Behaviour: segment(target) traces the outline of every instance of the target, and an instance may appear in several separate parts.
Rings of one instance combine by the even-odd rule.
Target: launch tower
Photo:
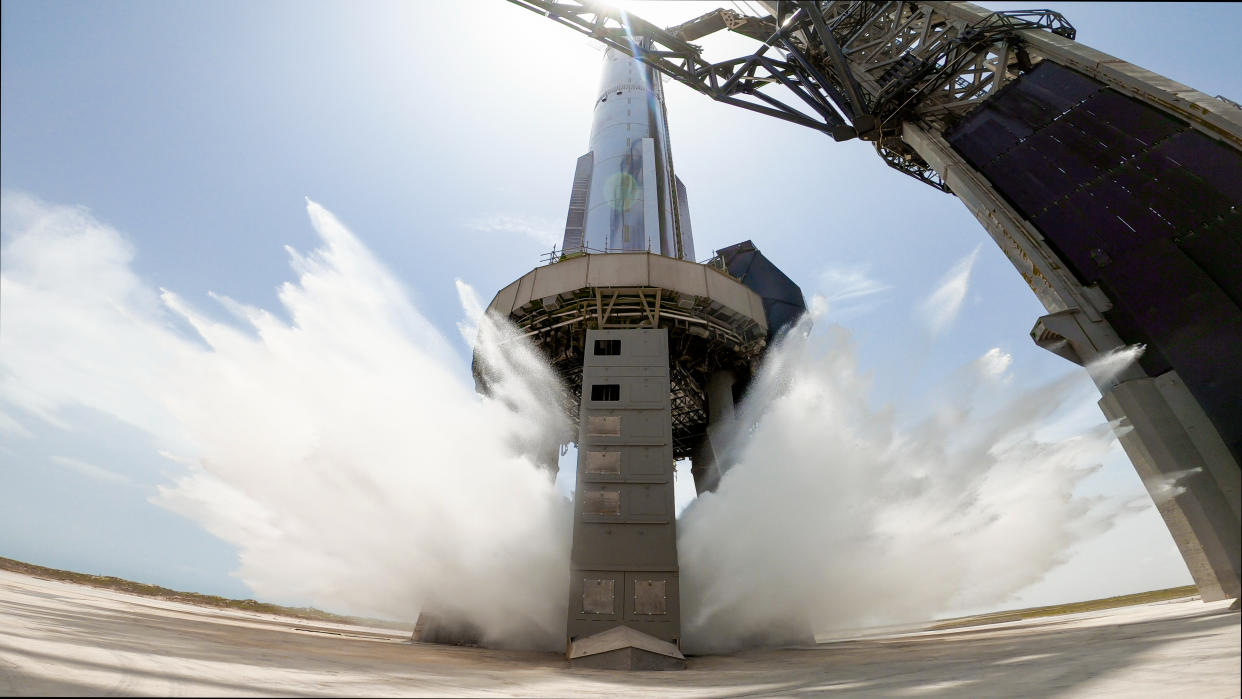
[[[758,1],[759,15],[718,8],[667,30],[593,0],[509,0],[613,47],[712,99],[811,128],[842,142],[856,138],[871,143],[886,165],[959,199],[1000,247],[1047,311],[1030,331],[1035,344],[1084,367],[1101,392],[1100,409],[1120,428],[1118,438],[1151,494],[1205,601],[1237,598],[1242,588],[1239,524],[1242,511],[1242,126],[1242,105],[1223,96],[1211,96],[1078,42],[1074,27],[1055,10],[989,10],[968,2]],[[757,41],[744,55],[711,61],[697,42],[725,30]],[[1137,362],[1115,373],[1107,360],[1116,350],[1138,344],[1147,348]],[[637,46],[628,40],[637,32],[651,43]],[[1178,494],[1169,496],[1167,483],[1177,482]]]
[[[695,261],[686,189],[673,170],[661,85],[656,73],[624,52],[607,50],[587,153],[577,159],[562,250],[550,264],[532,270],[497,293],[487,310],[511,321],[546,355],[566,384],[565,410],[577,425],[578,456],[566,639],[567,656],[576,667],[662,669],[683,667],[673,485],[674,459],[690,458],[697,491],[713,490],[720,476],[719,451],[731,425],[734,404],[772,338],[806,309],[800,289],[748,241],[721,250],[704,265]],[[555,473],[559,444],[548,444],[544,466]],[[487,370],[476,361],[476,378],[485,387]]]

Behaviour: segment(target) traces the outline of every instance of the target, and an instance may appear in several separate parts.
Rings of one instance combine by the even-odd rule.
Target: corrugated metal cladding
[[[1115,305],[1105,316],[1126,342],[1148,345],[1141,365],[1153,377],[1175,368],[1209,415],[1236,457],[1242,460],[1242,153],[1152,106],[1126,96],[1083,74],[1046,60],[975,109],[945,134],[949,142],[1021,213],[1035,225],[1083,285],[1098,283]]]

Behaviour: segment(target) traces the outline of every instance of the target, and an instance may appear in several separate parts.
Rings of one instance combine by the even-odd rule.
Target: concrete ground
[[[788,649],[753,651],[727,656],[691,658],[687,671],[630,673],[570,669],[560,654],[495,651],[409,643],[408,634],[167,602],[0,571],[0,695],[331,696],[461,695],[484,696],[711,696],[807,694],[894,696],[1126,696],[1238,697],[1240,676],[1239,613],[1227,611],[1228,602],[1206,604],[1189,599],[1096,612],[943,631],[890,634]]]

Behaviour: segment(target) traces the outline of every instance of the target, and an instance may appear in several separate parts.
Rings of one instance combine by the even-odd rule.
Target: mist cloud
[[[807,340],[805,326],[790,333],[769,358],[740,409],[739,424],[751,426],[738,435],[717,493],[700,496],[682,516],[679,541],[683,587],[684,633],[691,650],[729,650],[751,644],[809,640],[812,634],[876,624],[926,620],[955,609],[1000,604],[1056,566],[1071,545],[1105,530],[1125,508],[1125,502],[1103,502],[1074,495],[1075,486],[1096,469],[1114,441],[1107,423],[1057,443],[1036,440],[1032,433],[1082,386],[1072,375],[1005,399],[994,412],[976,415],[971,406],[979,392],[1000,392],[1010,357],[993,349],[956,375],[957,390],[946,394],[944,404],[927,407],[924,419],[903,427],[892,408],[869,405],[870,382],[858,369],[855,347],[847,329],[831,325],[822,339]]]
[[[488,216],[473,218],[466,221],[465,225],[472,230],[488,233],[505,233],[523,235],[545,245],[559,245],[563,238],[563,232],[555,221],[550,219],[534,218],[527,216],[507,214],[495,214]]]
[[[427,604],[440,614],[478,624],[489,642],[555,647],[563,630],[568,563],[568,505],[521,449],[530,443],[562,436],[564,421],[546,395],[557,388],[552,372],[505,327],[483,317],[473,317],[481,353],[493,358],[493,398],[477,396],[462,358],[410,302],[401,284],[327,211],[310,201],[306,209],[322,244],[308,254],[288,250],[297,280],[280,286],[279,300],[290,319],[222,297],[216,298],[242,325],[214,321],[173,291],[148,289],[131,271],[132,249],[122,236],[81,209],[48,205],[30,197],[5,193],[0,396],[9,406],[66,426],[65,408],[86,405],[150,433],[153,448],[190,464],[172,483],[162,484],[154,501],[187,517],[238,548],[241,563],[235,574],[261,597],[410,620]],[[61,459],[59,463],[94,478],[127,476],[85,462]]]
[[[969,254],[957,262],[940,281],[935,289],[919,306],[920,317],[925,326],[933,336],[937,335],[953,323],[960,311],[968,290],[971,272],[982,245],[979,245]]]
[[[413,306],[400,282],[329,212],[309,201],[307,212],[321,243],[309,253],[288,250],[295,278],[278,289],[282,315],[215,296],[235,322],[216,321],[174,291],[150,289],[130,269],[134,251],[122,236],[84,211],[6,192],[2,199],[5,268],[0,276],[0,393],[6,433],[21,436],[32,419],[68,426],[69,407],[88,406],[144,430],[175,473],[153,499],[238,547],[238,575],[260,597],[411,620],[424,607],[480,625],[490,643],[557,647],[563,640],[571,510],[532,460],[545,444],[567,437],[551,370],[506,326],[486,317],[472,288],[457,283],[465,317],[458,329],[486,365],[492,397],[477,396],[464,365],[470,360]],[[848,331],[833,325],[819,338],[798,327],[768,358],[744,401],[719,491],[696,500],[679,523],[684,637],[689,650],[723,650],[873,623],[924,619],[959,607],[999,604],[1058,564],[1069,546],[1107,528],[1121,507],[1073,494],[1113,443],[1107,424],[1063,440],[1038,440],[1033,435],[1081,384],[1067,377],[1016,395],[1004,391],[1013,357],[995,347],[954,374],[922,419],[907,425],[892,407],[874,407]],[[976,251],[957,264],[929,300],[937,328],[952,322],[965,296]],[[117,465],[62,459],[57,464],[106,481],[134,480]],[[843,287],[841,299],[872,297],[880,289],[861,282]],[[972,408],[978,395],[991,395],[1001,407],[981,415]],[[1109,359],[1123,367],[1133,354]]]

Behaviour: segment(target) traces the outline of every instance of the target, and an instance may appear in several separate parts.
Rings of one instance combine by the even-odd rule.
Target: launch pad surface
[[[889,696],[1237,696],[1239,683],[1239,614],[1227,611],[1228,602],[1203,603],[1193,598],[1087,613],[941,631],[893,630],[808,646],[689,658],[688,669],[677,674],[570,669],[562,654],[494,650],[409,643],[407,633],[175,603],[0,571],[0,695],[329,696],[712,696],[806,694]]]

